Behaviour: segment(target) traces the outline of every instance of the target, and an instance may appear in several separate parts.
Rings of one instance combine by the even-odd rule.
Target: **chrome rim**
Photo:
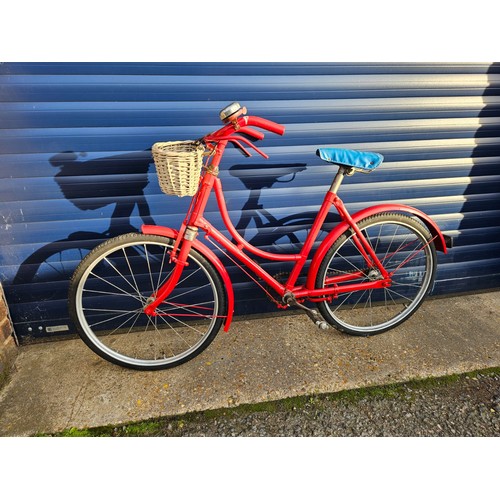
[[[168,251],[173,246],[144,240],[127,243],[109,250],[87,268],[80,281],[76,293],[76,311],[82,328],[87,338],[102,352],[118,361],[139,366],[155,366],[175,363],[189,356],[201,346],[210,334],[217,320],[219,302],[214,281],[202,263],[192,254],[176,288],[158,309],[159,316],[152,317],[144,314],[144,308],[151,300],[152,295],[168,278],[174,267],[169,261]]]

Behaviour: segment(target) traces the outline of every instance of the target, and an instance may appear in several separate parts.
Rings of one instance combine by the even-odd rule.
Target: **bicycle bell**
[[[247,110],[246,107],[242,107],[238,102],[234,102],[227,106],[222,110],[220,111],[219,115],[221,120],[225,123],[234,122],[241,114],[246,114]]]

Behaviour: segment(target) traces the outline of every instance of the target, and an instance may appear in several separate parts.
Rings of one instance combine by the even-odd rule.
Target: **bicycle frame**
[[[200,190],[193,200],[192,209],[182,226],[176,237],[176,243],[172,252],[171,258],[177,265],[172,276],[157,292],[155,299],[146,309],[146,313],[155,315],[155,310],[168,296],[175,286],[197,234],[198,229],[204,230],[207,238],[212,238],[243,264],[269,285],[280,297],[287,292],[291,292],[299,300],[323,296],[321,300],[354,290],[380,288],[390,285],[390,276],[376,256],[371,247],[348,213],[340,199],[331,188],[326,194],[321,207],[300,253],[290,254],[277,254],[264,251],[253,246],[241,237],[230,220],[225,201],[220,180],[210,172],[206,172],[201,183]],[[355,241],[361,254],[365,257],[368,267],[377,267],[385,279],[362,284],[342,284],[342,282],[359,277],[361,273],[332,278],[328,282],[328,288],[315,289],[296,284],[319,233],[332,205],[337,209],[341,217],[356,233]],[[270,261],[293,262],[294,266],[285,285],[279,282],[242,250],[246,250],[256,256]],[[236,242],[236,245],[214,227],[203,215],[210,193],[214,189],[219,209],[225,226]],[[153,226],[143,226],[142,231],[147,234],[166,234],[160,228]],[[212,255],[211,261],[216,262]]]
[[[69,285],[68,303],[70,316],[85,344],[103,359],[121,366],[142,370],[170,368],[191,360],[209,346],[222,326],[228,332],[235,310],[236,300],[225,257],[256,283],[279,309],[296,308],[302,310],[319,330],[325,330],[331,326],[342,333],[364,337],[378,334],[397,327],[414,314],[431,291],[436,280],[437,250],[445,251],[452,240],[443,236],[436,224],[424,213],[412,207],[392,203],[371,206],[351,215],[337,193],[345,176],[359,172],[370,173],[383,162],[381,153],[320,146],[315,154],[339,169],[316,210],[275,218],[271,213],[267,224],[256,223],[257,235],[246,233],[248,214],[258,215],[260,189],[274,183],[276,175],[304,170],[305,164],[276,164],[262,175],[250,163],[229,169],[251,191],[236,225],[231,221],[219,176],[219,162],[229,142],[240,148],[247,156],[251,156],[247,147],[266,157],[252,142],[265,138],[255,127],[282,135],[284,126],[259,117],[246,116],[246,108],[234,102],[218,113],[225,126],[195,141],[177,141],[155,144],[151,148],[161,190],[166,193],[193,197],[179,230],[145,223],[141,233],[132,232],[107,239],[88,254],[76,268]],[[216,203],[223,222],[216,227],[205,217],[209,201]],[[212,245],[205,245],[201,233]]]
[[[216,141],[211,157],[212,162],[200,179],[200,187],[193,199],[187,215],[179,231],[157,226],[142,225],[143,233],[167,236],[176,239],[170,257],[176,264],[171,276],[158,290],[144,310],[147,315],[156,316],[156,309],[168,296],[176,286],[183,268],[187,265],[187,257],[192,247],[204,254],[214,265],[221,275],[228,294],[228,310],[224,329],[228,331],[234,308],[234,295],[230,278],[224,266],[215,254],[197,239],[199,228],[206,233],[206,239],[211,238],[276,292],[279,297],[291,296],[295,304],[304,300],[319,301],[331,300],[343,293],[387,287],[391,285],[391,274],[386,270],[357,224],[362,218],[388,210],[408,212],[420,218],[429,229],[438,250],[446,252],[445,240],[437,225],[424,213],[412,207],[396,204],[380,205],[358,212],[351,217],[337,193],[345,175],[349,173],[349,168],[341,167],[327,192],[309,233],[300,252],[291,254],[280,254],[268,252],[255,247],[246,241],[236,230],[229,216],[218,173],[218,167],[227,143],[243,141],[267,157],[243,137],[230,135],[235,129],[261,139],[263,134],[243,126],[227,125],[215,133],[205,137],[206,141]],[[347,283],[364,275],[363,270],[328,278],[324,288],[315,288],[316,275],[322,259],[333,242],[348,229],[353,232],[353,242],[365,261],[367,269],[378,269],[381,279],[359,283]],[[296,285],[327,216],[333,205],[341,217],[341,221],[327,236],[314,255],[308,273],[305,285]],[[243,251],[246,251],[268,261],[291,262],[293,267],[285,284],[279,282]],[[203,216],[210,194],[214,191],[224,225],[236,243],[229,240]],[[252,120],[263,120],[257,117],[244,117],[243,125],[252,124]],[[290,304],[284,301],[277,306],[285,308]]]

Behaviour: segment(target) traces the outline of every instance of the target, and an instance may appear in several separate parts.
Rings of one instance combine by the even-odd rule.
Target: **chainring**
[[[278,295],[274,289],[266,283],[264,287],[268,299],[272,302],[276,304],[281,307],[286,306],[282,301],[282,297]],[[287,279],[290,273],[285,272],[281,272],[274,275],[273,278],[282,285],[286,284]]]

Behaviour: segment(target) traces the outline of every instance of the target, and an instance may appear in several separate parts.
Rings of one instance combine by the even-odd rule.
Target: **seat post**
[[[332,194],[337,194],[337,192],[345,176],[345,175],[349,175],[349,173],[352,169],[344,167],[345,166],[339,166],[339,169],[333,181],[329,190]]]

